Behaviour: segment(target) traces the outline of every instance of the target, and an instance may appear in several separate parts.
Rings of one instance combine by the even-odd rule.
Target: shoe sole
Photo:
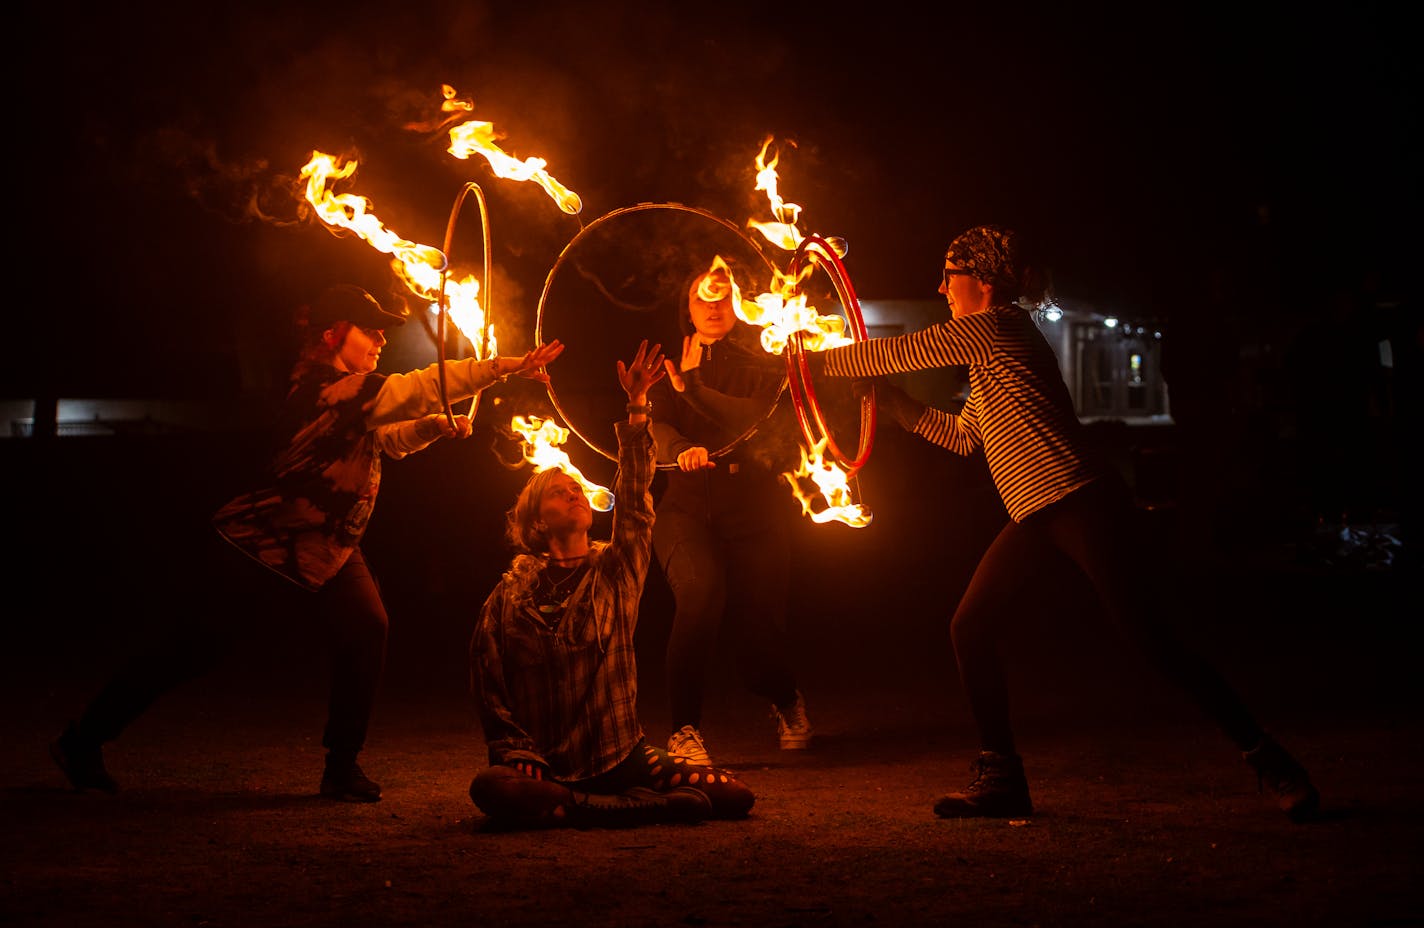
[[[711,817],[713,809],[710,799],[700,790],[689,787],[679,787],[669,792],[683,797],[682,801],[670,803],[668,823],[685,824],[698,824]]]
[[[364,803],[373,803],[381,801],[381,794],[379,788],[374,794],[357,792],[324,783],[319,787],[319,795],[322,798],[337,801]]]
[[[979,806],[949,799],[945,797],[934,804],[933,811],[936,816],[943,819],[985,818],[1029,818],[1033,816],[1033,809],[1031,804],[1022,807],[1006,808],[998,808]]]
[[[106,782],[102,783],[90,782],[80,782],[73,773],[64,752],[57,741],[49,743],[49,753],[52,759],[62,772],[74,791],[79,792],[91,789],[113,795],[117,793],[119,788],[117,782],[111,778]]]
[[[337,801],[356,803],[375,803],[381,801],[381,796],[368,796],[342,792],[342,793],[322,791],[320,794],[321,798]]]
[[[1294,803],[1286,802],[1281,804],[1282,809],[1291,821],[1298,824],[1308,823],[1317,820],[1320,816],[1320,803],[1318,791],[1312,790],[1311,792]]]

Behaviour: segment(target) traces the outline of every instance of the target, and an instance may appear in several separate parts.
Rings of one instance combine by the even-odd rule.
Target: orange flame
[[[579,196],[561,184],[546,172],[547,161],[531,156],[521,161],[507,154],[495,142],[498,136],[492,123],[470,119],[453,126],[449,131],[451,143],[447,150],[458,159],[465,160],[475,153],[486,158],[496,176],[517,181],[533,181],[543,188],[563,212],[572,215],[580,213],[583,205]],[[445,99],[441,110],[445,112],[473,112],[473,101],[457,98],[455,89],[449,85],[442,85],[442,93]]]
[[[806,295],[800,291],[799,285],[814,268],[809,263],[794,278],[778,270],[773,271],[772,290],[758,295],[752,303],[743,301],[738,304],[738,315],[750,323],[762,327],[761,344],[768,353],[782,354],[790,335],[803,332],[802,346],[805,351],[821,351],[854,341],[845,332],[846,321],[842,316],[822,314],[808,304]]]
[[[305,198],[321,220],[333,229],[353,232],[380,252],[393,255],[391,264],[397,275],[414,295],[429,302],[431,311],[438,313],[442,273],[446,266],[446,255],[434,246],[421,245],[402,238],[391,231],[371,212],[371,202],[365,197],[349,193],[336,193],[331,189],[335,182],[354,176],[358,163],[355,159],[346,160],[315,150],[310,160],[302,169],[301,176],[306,182]],[[491,326],[489,339],[475,337],[488,323],[478,299],[480,284],[472,275],[458,280],[445,282],[445,290],[450,319],[473,344],[479,358],[482,343],[487,343],[489,356],[498,353]]]
[[[853,528],[861,528],[869,524],[873,517],[869,511],[854,501],[846,474],[837,464],[825,462],[824,451],[827,443],[824,437],[809,454],[805,448],[801,448],[801,464],[796,471],[784,474],[791,486],[793,494],[802,505],[803,513],[820,525],[830,521],[839,521]],[[802,478],[809,478],[816,486],[827,505],[818,511],[814,509],[811,495],[801,491]]]
[[[749,227],[756,229],[772,244],[786,251],[794,252],[805,237],[796,226],[799,221],[801,207],[797,204],[784,202],[778,191],[778,177],[776,166],[779,161],[779,152],[773,155],[770,162],[766,162],[766,155],[773,138],[769,135],[764,141],[756,159],[757,179],[755,189],[766,191],[775,221],[767,223],[749,219]]]
[[[803,333],[802,345],[805,351],[820,351],[853,341],[845,332],[845,319],[837,315],[824,315],[808,304],[799,286],[815,269],[809,261],[794,277],[775,269],[771,290],[758,296],[750,303],[739,301],[733,304],[738,316],[748,323],[762,327],[761,344],[771,354],[781,354],[792,334]],[[801,205],[785,202],[779,193],[776,168],[780,153],[773,153],[768,162],[767,154],[773,138],[767,136],[756,159],[757,171],[756,189],[766,191],[775,222],[766,223],[750,220],[748,224],[762,233],[769,242],[787,251],[795,251],[806,238],[796,226],[800,219]]]
[[[846,318],[823,314],[810,305],[800,286],[814,270],[814,264],[808,261],[794,277],[774,268],[771,289],[748,302],[737,297],[732,305],[741,319],[762,329],[760,339],[763,349],[772,354],[783,354],[792,335],[799,333],[802,351],[821,351],[854,341],[846,332]],[[801,469],[786,475],[796,498],[801,502],[804,513],[819,523],[835,520],[856,528],[870,524],[870,514],[852,500],[847,473],[836,463],[823,459],[828,439],[824,437],[810,453],[803,446]],[[779,193],[777,168],[779,152],[767,157],[773,137],[767,136],[756,159],[757,173],[756,189],[766,191],[774,222],[749,221],[748,226],[759,231],[770,243],[786,251],[796,251],[806,239],[798,227],[802,207],[785,201]],[[809,494],[802,492],[800,478],[808,478],[819,489],[826,506],[814,511]],[[829,240],[839,256],[845,252],[844,240]]]
[[[525,460],[533,466],[536,473],[555,468],[562,470],[581,484],[592,508],[599,511],[608,511],[614,506],[613,494],[608,489],[586,479],[564,451],[559,447],[567,441],[569,430],[560,426],[551,419],[546,419],[536,416],[513,416],[510,427],[523,438],[522,449]]]

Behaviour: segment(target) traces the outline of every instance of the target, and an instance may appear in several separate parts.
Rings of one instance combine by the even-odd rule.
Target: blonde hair
[[[540,504],[545,491],[554,478],[563,472],[557,468],[549,468],[532,475],[520,492],[513,507],[506,512],[505,542],[518,553],[540,555],[548,552],[548,535],[538,527]]]

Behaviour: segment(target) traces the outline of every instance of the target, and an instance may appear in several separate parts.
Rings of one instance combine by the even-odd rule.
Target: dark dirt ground
[[[325,681],[311,640],[250,644],[221,670],[170,695],[107,750],[109,768],[126,787],[118,796],[70,793],[45,746],[97,687],[145,621],[131,579],[162,575],[150,549],[122,544],[122,524],[182,474],[148,471],[102,485],[84,473],[113,473],[89,454],[83,462],[46,463],[44,479],[71,487],[59,496],[7,499],[15,534],[42,552],[8,580],[7,645],[0,659],[0,922],[8,926],[641,926],[1198,925],[1381,926],[1423,925],[1424,729],[1412,627],[1420,616],[1418,590],[1396,572],[1304,570],[1265,556],[1202,567],[1183,588],[1192,638],[1214,657],[1273,732],[1309,766],[1325,800],[1322,821],[1296,827],[1256,792],[1255,779],[1226,741],[1077,610],[1073,587],[1047,585],[1052,617],[1024,624],[1013,668],[1020,741],[1038,812],[1030,821],[940,821],[930,811],[936,796],[964,784],[976,744],[948,649],[946,617],[965,575],[965,559],[942,547],[936,555],[882,555],[892,535],[807,533],[796,555],[805,572],[795,617],[802,681],[818,740],[810,752],[779,752],[767,708],[740,691],[722,655],[703,727],[716,760],[737,771],[759,796],[748,820],[615,831],[489,832],[465,791],[485,752],[464,696],[464,645],[472,606],[493,582],[490,565],[407,570],[416,523],[397,520],[422,482],[447,483],[449,473],[390,470],[367,553],[386,579],[393,623],[388,674],[362,764],[386,789],[378,805],[333,804],[316,798]],[[640,704],[651,737],[667,737],[659,655],[667,593],[649,584]],[[876,526],[947,511],[957,533],[974,537],[974,526],[943,494],[878,509]],[[442,536],[435,548],[469,553]]]

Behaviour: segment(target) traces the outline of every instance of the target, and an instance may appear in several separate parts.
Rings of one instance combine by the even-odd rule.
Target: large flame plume
[[[581,212],[582,202],[578,195],[557,181],[545,170],[547,163],[543,158],[529,157],[521,161],[505,152],[495,141],[501,137],[490,122],[468,118],[449,128],[450,145],[448,152],[463,161],[475,154],[485,157],[496,176],[511,180],[536,182],[564,212],[573,216]],[[449,85],[442,85],[442,112],[453,114],[473,113],[473,100],[459,98],[455,89]]]
[[[748,221],[748,226],[757,230],[771,243],[788,252],[794,252],[799,246],[805,235],[798,229],[801,205],[785,202],[778,192],[779,176],[776,169],[779,159],[779,152],[773,154],[769,163],[766,156],[774,138],[768,136],[763,142],[762,147],[756,158],[757,175],[755,189],[766,191],[774,221],[765,223],[754,219]]]
[[[823,437],[809,453],[803,446],[801,450],[801,463],[796,471],[785,474],[794,495],[802,505],[803,513],[819,524],[835,520],[856,528],[867,526],[872,521],[872,514],[854,500],[846,472],[834,463],[825,461],[824,454],[827,442]],[[803,479],[807,479],[818,488],[822,504],[818,505],[809,493],[802,492]]]
[[[821,313],[808,303],[800,285],[814,272],[814,265],[808,262],[793,276],[775,268],[770,290],[757,296],[751,302],[737,301],[733,308],[744,321],[762,327],[761,344],[771,354],[781,355],[792,334],[801,333],[802,350],[820,351],[853,341],[845,332],[845,320],[841,316]],[[775,151],[768,156],[773,139],[768,135],[756,157],[756,190],[765,191],[773,221],[748,220],[748,227],[758,230],[769,243],[788,252],[795,252],[806,238],[798,227],[802,206],[784,200],[779,191],[779,176],[776,170],[780,155]]]
[[[741,319],[761,328],[760,342],[765,351],[784,356],[791,338],[796,337],[801,351],[820,351],[854,342],[846,330],[846,318],[836,314],[823,314],[809,304],[801,285],[815,269],[814,262],[808,262],[792,275],[775,268],[770,289],[747,302],[734,291],[733,309]],[[809,452],[803,447],[801,469],[784,475],[806,514],[819,523],[837,521],[855,528],[867,526],[872,518],[867,510],[853,502],[849,474],[834,461],[827,461],[823,455],[830,436],[824,436]],[[773,221],[749,220],[748,226],[760,232],[769,243],[790,253],[798,250],[807,237],[798,227],[802,206],[785,201],[779,191],[778,152],[771,152],[772,137],[766,137],[756,158],[756,189],[766,192]],[[819,489],[823,503],[813,506],[810,495],[802,491],[803,477]],[[825,239],[839,256],[845,253],[844,239]],[[713,263],[714,271],[722,262],[720,255]]]
[[[555,468],[562,470],[580,483],[591,506],[598,511],[608,511],[613,508],[614,498],[610,490],[588,480],[560,447],[568,440],[569,430],[558,425],[555,421],[536,416],[516,416],[511,421],[511,428],[522,437],[522,451],[525,461],[532,465],[536,473]]]
[[[319,219],[335,230],[344,230],[354,233],[380,252],[392,255],[391,267],[413,294],[428,303],[432,312],[438,312],[441,290],[441,278],[447,265],[446,256],[440,249],[406,240],[388,229],[374,213],[370,199],[353,193],[338,193],[333,189],[336,182],[348,180],[357,171],[358,161],[315,150],[300,175],[306,182],[305,197]],[[473,275],[456,280],[447,280],[443,286],[450,319],[475,347],[477,357],[482,357],[481,346],[487,346],[489,357],[497,353],[492,325],[486,338],[477,337],[487,326],[485,313],[479,301],[480,283]]]
[[[738,315],[751,324],[762,326],[761,343],[764,349],[773,354],[782,354],[791,336],[800,332],[802,350],[821,351],[854,341],[845,332],[845,320],[842,316],[822,314],[807,302],[807,298],[800,288],[800,283],[814,268],[809,263],[794,277],[774,268],[772,290],[758,295],[753,302],[739,303]]]

